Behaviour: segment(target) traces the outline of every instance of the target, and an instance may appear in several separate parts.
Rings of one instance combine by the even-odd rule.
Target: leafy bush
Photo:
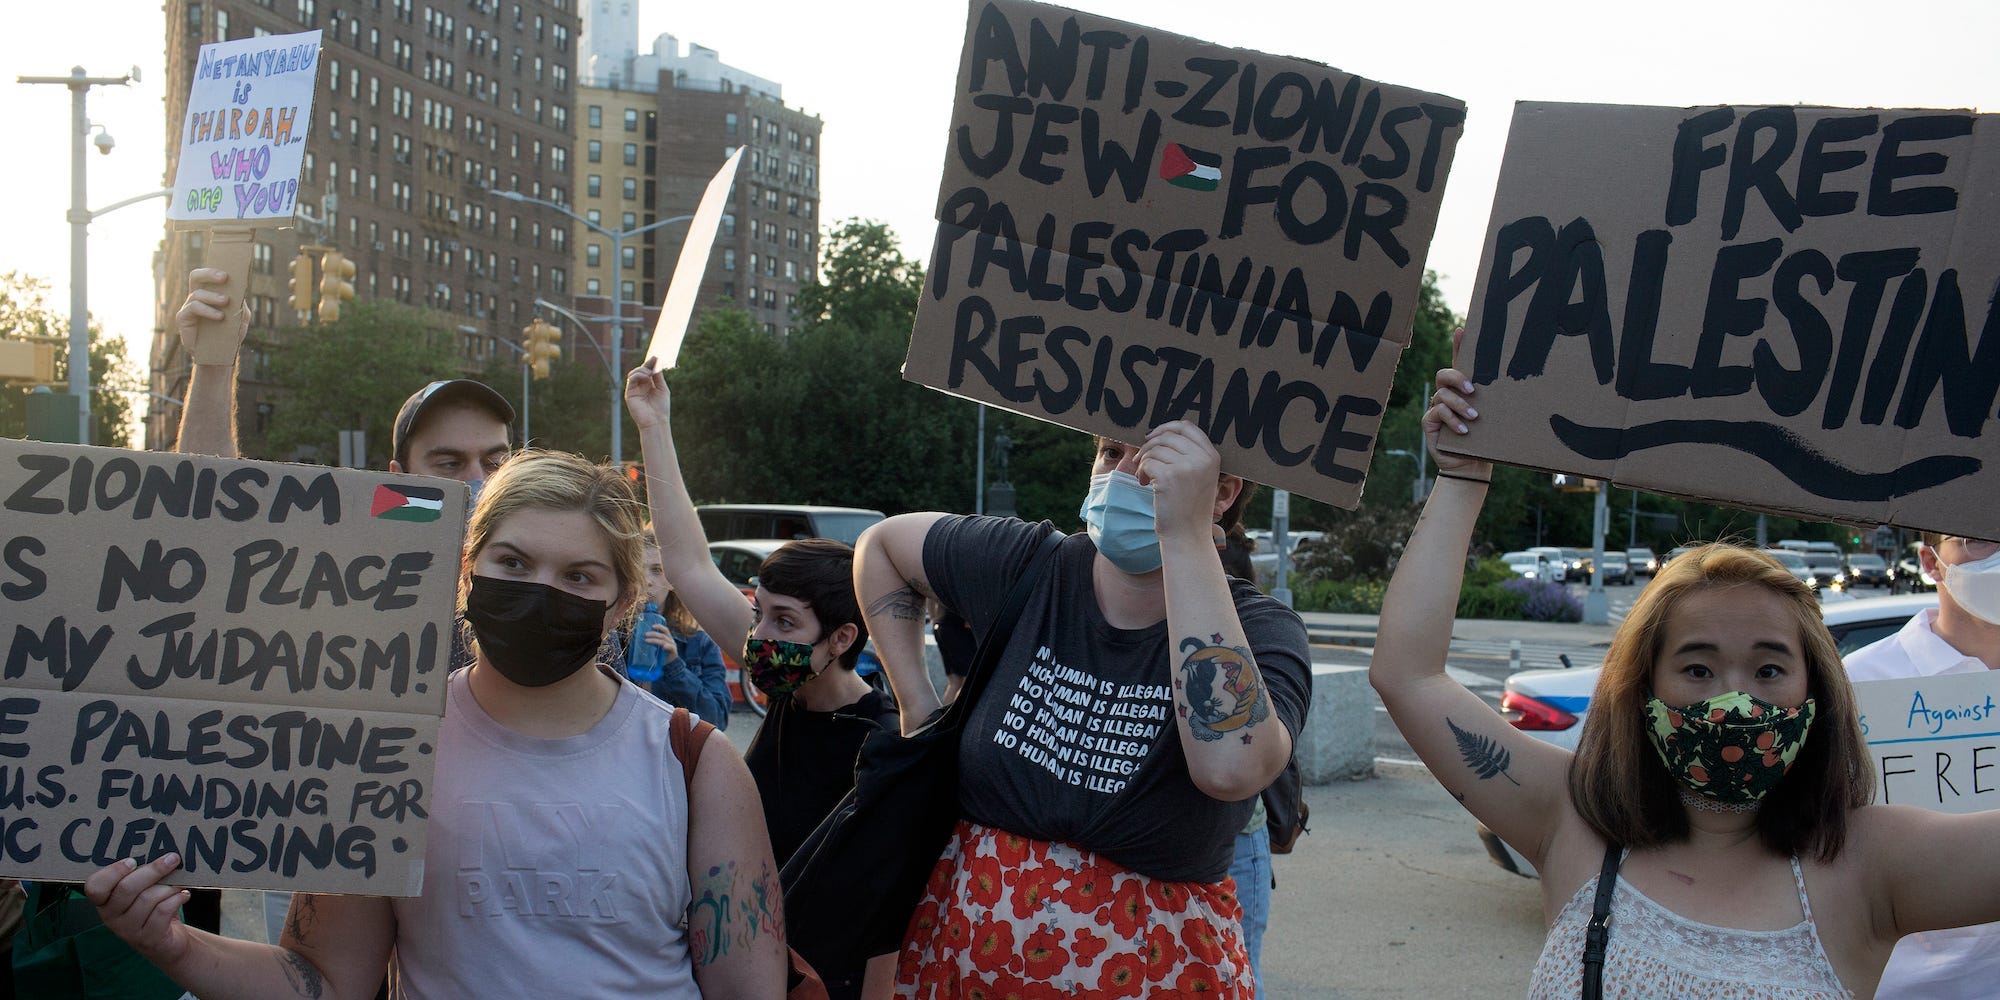
[[[1581,622],[1583,609],[1580,601],[1561,583],[1533,581],[1520,578],[1502,584],[1502,588],[1519,593],[1523,597],[1519,617],[1534,621]]]
[[[1294,551],[1293,558],[1297,571],[1293,583],[1295,591],[1309,581],[1341,582],[1369,580],[1385,581],[1393,572],[1421,510],[1413,505],[1362,506],[1328,528],[1323,538],[1301,542]]]
[[[1466,586],[1461,590],[1456,616],[1465,619],[1492,619],[1517,620],[1524,617],[1523,611],[1527,601],[1526,594],[1501,582]]]
[[[1293,574],[1292,581],[1294,588],[1294,606],[1298,611],[1379,614],[1387,584],[1381,581],[1367,580],[1345,581],[1306,578],[1303,574]]]

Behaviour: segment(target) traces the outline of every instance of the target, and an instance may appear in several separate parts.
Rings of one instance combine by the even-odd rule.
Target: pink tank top
[[[623,680],[611,710],[587,733],[554,741],[522,736],[498,724],[480,708],[461,670],[452,676],[440,735],[421,897],[393,900],[398,935],[392,968],[395,995],[402,998],[617,996],[699,999],[683,924],[691,900],[686,872],[687,800],[683,776],[668,742],[672,709]]]

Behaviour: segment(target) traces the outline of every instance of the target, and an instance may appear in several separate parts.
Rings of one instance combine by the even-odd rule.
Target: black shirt
[[[1173,656],[1166,622],[1135,630],[1115,628],[1104,620],[1093,591],[1094,545],[1081,533],[1065,539],[1022,613],[968,721],[961,741],[960,804],[967,818],[1023,836],[1070,843],[1153,879],[1218,882],[1228,873],[1236,834],[1248,820],[1253,803],[1215,801],[1194,786],[1172,713]],[[994,517],[946,517],[931,528],[924,546],[925,572],[936,596],[980,631],[986,629],[1048,527]],[[1276,718],[1297,739],[1310,695],[1309,644],[1298,615],[1241,580],[1231,580],[1232,598]]]
[[[856,755],[864,738],[877,727],[895,728],[898,724],[894,703],[878,691],[871,691],[853,703],[828,713],[805,710],[791,696],[776,698],[744,756],[759,792],[776,862],[782,868],[799,847],[853,785]]]

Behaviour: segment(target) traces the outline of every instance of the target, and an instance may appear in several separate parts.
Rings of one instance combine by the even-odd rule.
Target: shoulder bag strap
[[[985,632],[979,638],[977,650],[959,694],[947,713],[947,717],[963,715],[979,697],[1030,595],[1046,571],[1065,536],[1060,530],[1050,528],[1010,590],[1000,613],[989,624]]]
[[[1582,997],[1586,1000],[1599,1000],[1602,994],[1602,975],[1608,941],[1610,913],[1613,891],[1622,859],[1622,847],[1617,843],[1608,843],[1606,850],[1594,900],[1592,916],[1587,926],[1583,959],[1582,980]]]
[[[690,712],[684,708],[676,707],[670,720],[670,748],[682,766],[685,787],[689,794],[691,811],[691,789],[693,777],[703,748],[709,735],[717,728],[705,721],[696,722]]]

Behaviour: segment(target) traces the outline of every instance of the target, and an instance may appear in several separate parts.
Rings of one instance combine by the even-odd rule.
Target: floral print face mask
[[[1675,780],[1700,795],[1721,803],[1753,803],[1761,800],[1784,777],[1804,745],[1815,713],[1815,702],[1810,698],[1797,708],[1782,708],[1739,691],[1726,693],[1683,707],[1670,707],[1654,696],[1647,700],[1648,738]]]

